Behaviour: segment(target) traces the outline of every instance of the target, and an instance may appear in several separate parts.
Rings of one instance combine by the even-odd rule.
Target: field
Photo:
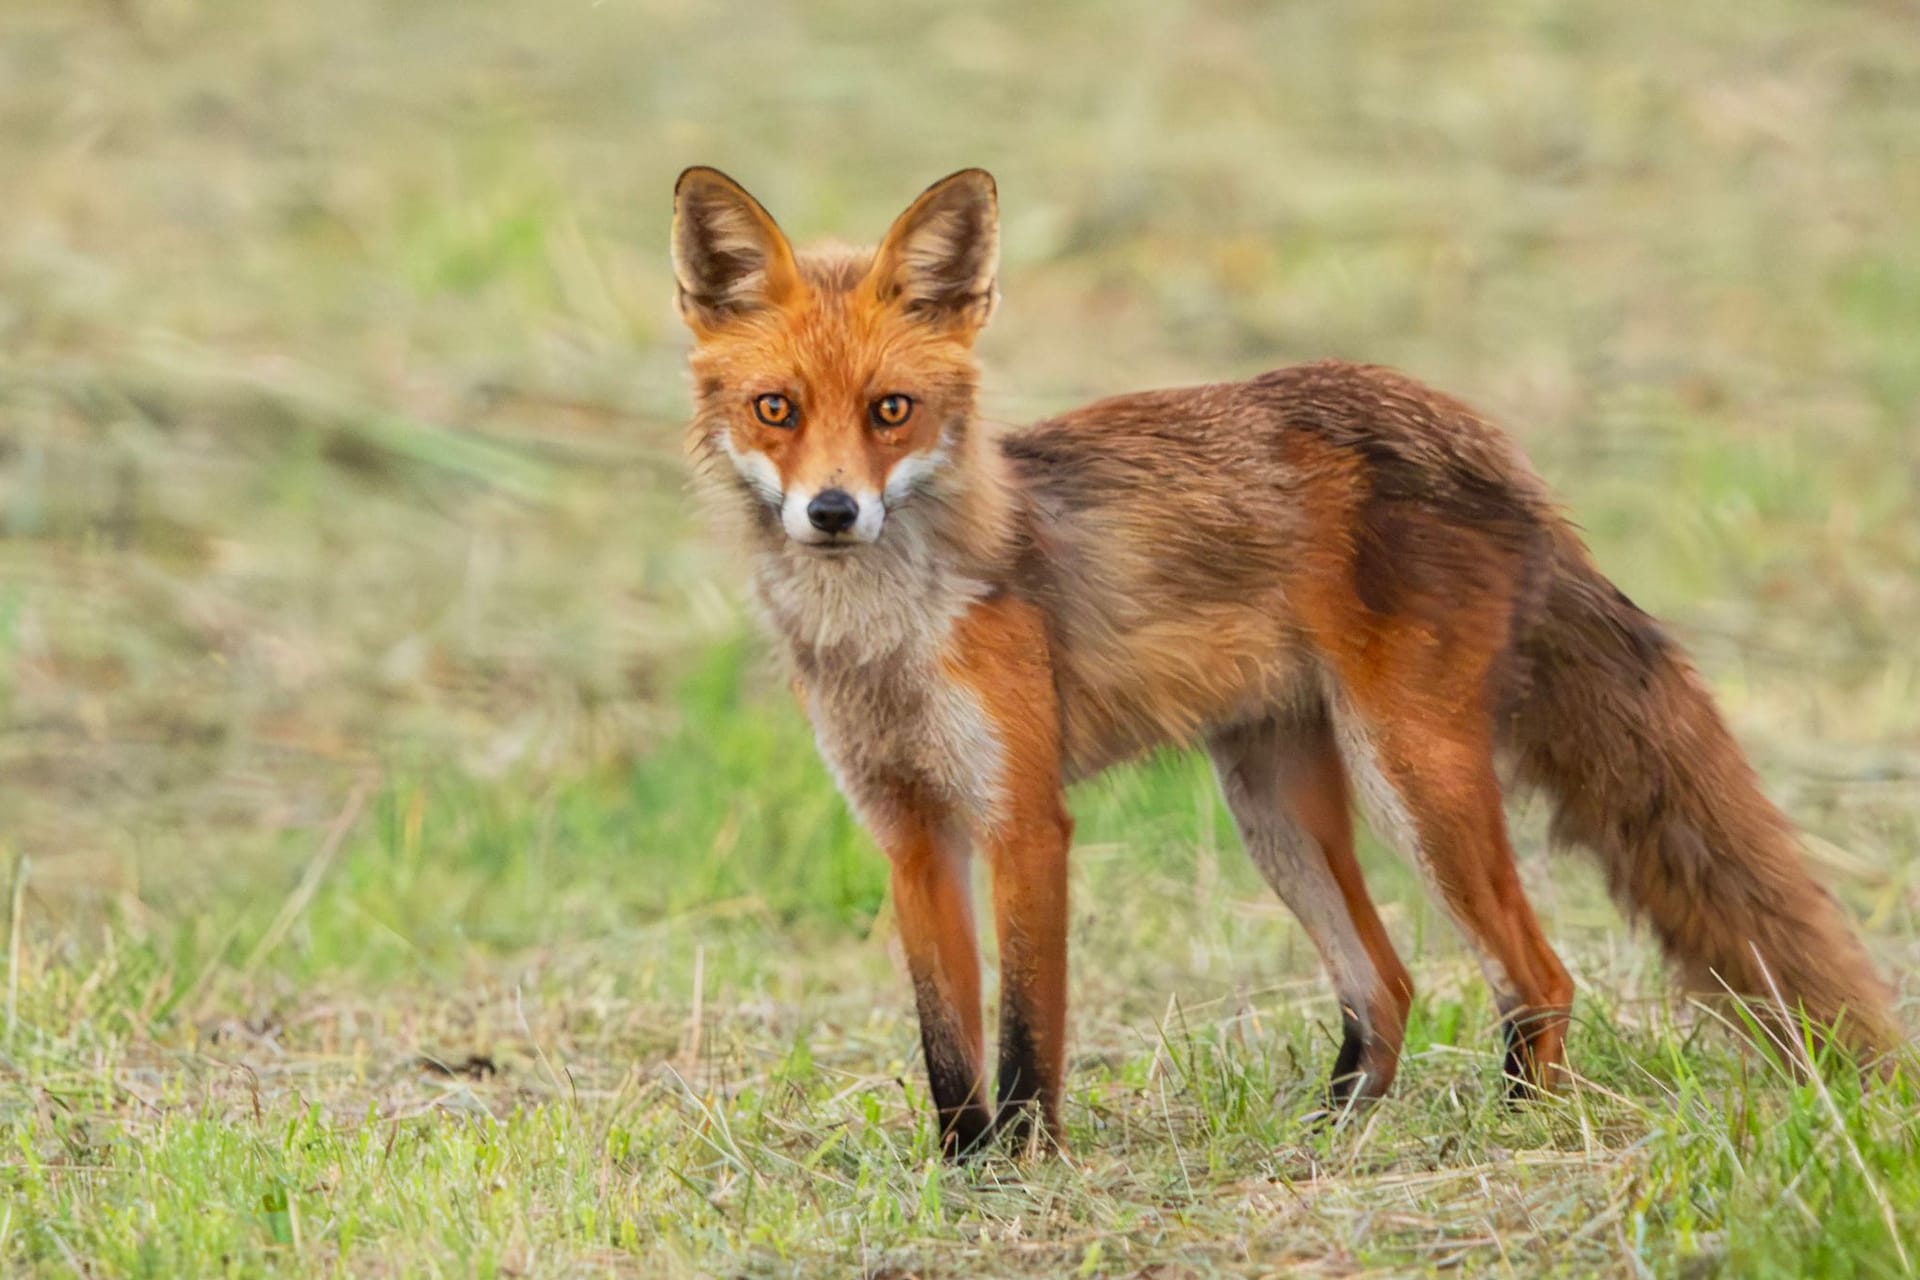
[[[1069,1160],[938,1163],[881,859],[838,801],[744,607],[742,568],[688,501],[680,445],[687,395],[665,251],[671,181],[686,163],[716,163],[749,184],[797,236],[872,237],[927,181],[970,163],[997,173],[1004,212],[1003,308],[983,342],[991,418],[1013,424],[1119,389],[1227,378],[1331,354],[1398,364],[1509,423],[1628,594],[1672,622],[1920,1027],[1920,27],[1901,3],[1195,3],[753,6],[743,0],[456,4],[448,0],[11,0],[0,17],[0,1130],[0,1273],[29,1275],[864,1276],[1573,1275],[1897,1277],[1920,1265],[1920,1087],[1796,1079],[1672,993],[1649,943],[1624,928],[1586,862],[1546,850],[1538,805],[1513,807],[1527,882],[1580,987],[1570,1094],[1518,1112],[1500,1106],[1494,1013],[1474,966],[1406,868],[1375,844],[1363,859],[1421,992],[1395,1098],[1332,1133],[1310,1125],[1339,1022],[1307,941],[1243,859],[1203,762],[1171,752],[1078,789]]]

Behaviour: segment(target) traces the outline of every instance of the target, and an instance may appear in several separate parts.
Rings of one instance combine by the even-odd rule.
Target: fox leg
[[[1001,964],[1001,1008],[998,1061],[998,1128],[1017,1147],[1037,1137],[1045,1145],[1058,1145],[1063,1134],[1059,1112],[1063,1080],[1067,994],[1067,865],[1072,823],[1056,793],[1050,802],[1022,815],[987,844],[993,868],[996,928]]]
[[[1217,733],[1207,744],[1223,793],[1251,858],[1306,930],[1332,980],[1342,1009],[1343,1039],[1329,1085],[1329,1103],[1334,1109],[1383,1096],[1394,1080],[1412,994],[1411,980],[1374,908],[1353,853],[1351,818],[1345,774],[1327,720],[1321,718],[1306,727],[1267,720]]]
[[[1488,726],[1473,723],[1473,717],[1425,718],[1360,705],[1340,718],[1339,737],[1349,769],[1358,782],[1370,823],[1421,871],[1477,952],[1501,1009],[1507,1044],[1505,1067],[1510,1097],[1524,1098],[1555,1085],[1563,1066],[1566,1027],[1573,991],[1572,980],[1547,941],[1520,884],[1506,830]]]
[[[979,967],[968,873],[970,858],[962,837],[914,816],[903,816],[883,841],[891,860],[894,908],[915,992],[930,1091],[939,1116],[942,1153],[957,1159],[976,1149],[991,1127],[985,1079]]]
[[[960,623],[948,670],[978,703],[990,728],[998,765],[992,804],[974,817],[974,840],[989,861],[1001,971],[997,1129],[1015,1144],[1059,1145],[1064,1135],[1059,1112],[1064,1070],[1067,997],[1068,859],[1073,823],[1065,807],[1059,717],[1043,622],[1034,607],[1003,596],[975,606]]]

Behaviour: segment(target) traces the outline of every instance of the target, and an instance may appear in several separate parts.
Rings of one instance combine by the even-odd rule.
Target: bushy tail
[[[1805,867],[1791,824],[1767,798],[1685,656],[1657,624],[1602,576],[1570,529],[1557,530],[1553,574],[1539,612],[1517,637],[1516,681],[1504,727],[1523,782],[1544,789],[1555,802],[1554,837],[1596,852],[1616,900],[1630,916],[1647,921],[1684,981],[1701,992],[1737,994],[1778,1029],[1776,994],[1863,1059],[1881,1057],[1901,1042],[1888,991],[1836,904]]]

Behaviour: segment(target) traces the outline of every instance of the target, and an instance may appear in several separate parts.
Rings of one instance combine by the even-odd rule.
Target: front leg
[[[975,843],[986,852],[993,875],[993,901],[1002,975],[997,1128],[1013,1145],[1058,1145],[1064,1137],[1060,1114],[1065,1047],[1067,993],[1068,853],[1073,825],[1063,801],[1060,723],[1044,625],[1033,607],[1004,596],[974,607],[960,625],[948,672],[971,692],[984,714],[993,744],[991,785],[971,821]]]
[[[942,1153],[951,1160],[976,1152],[992,1127],[985,1083],[979,964],[968,874],[969,858],[964,841],[912,812],[902,816],[882,838],[891,861],[894,909],[915,993],[930,1089],[939,1117]]]
[[[1063,1082],[1067,996],[1067,862],[1072,825],[1055,788],[1049,796],[1033,795],[1020,816],[1006,823],[988,842],[1001,969],[1001,1012],[998,1063],[998,1130],[1016,1150],[1037,1140],[1043,1146],[1058,1146],[1064,1137],[1059,1111]]]

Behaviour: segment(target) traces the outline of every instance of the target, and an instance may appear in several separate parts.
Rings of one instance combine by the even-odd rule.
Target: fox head
[[[977,376],[971,345],[995,308],[998,235],[996,185],[983,169],[963,170],[931,186],[899,216],[876,249],[796,251],[770,215],[745,189],[715,169],[698,167],[683,172],[675,188],[672,246],[679,312],[694,335],[695,449],[726,457],[769,531],[816,555],[839,555],[882,539],[891,513],[939,487],[971,419]]]

